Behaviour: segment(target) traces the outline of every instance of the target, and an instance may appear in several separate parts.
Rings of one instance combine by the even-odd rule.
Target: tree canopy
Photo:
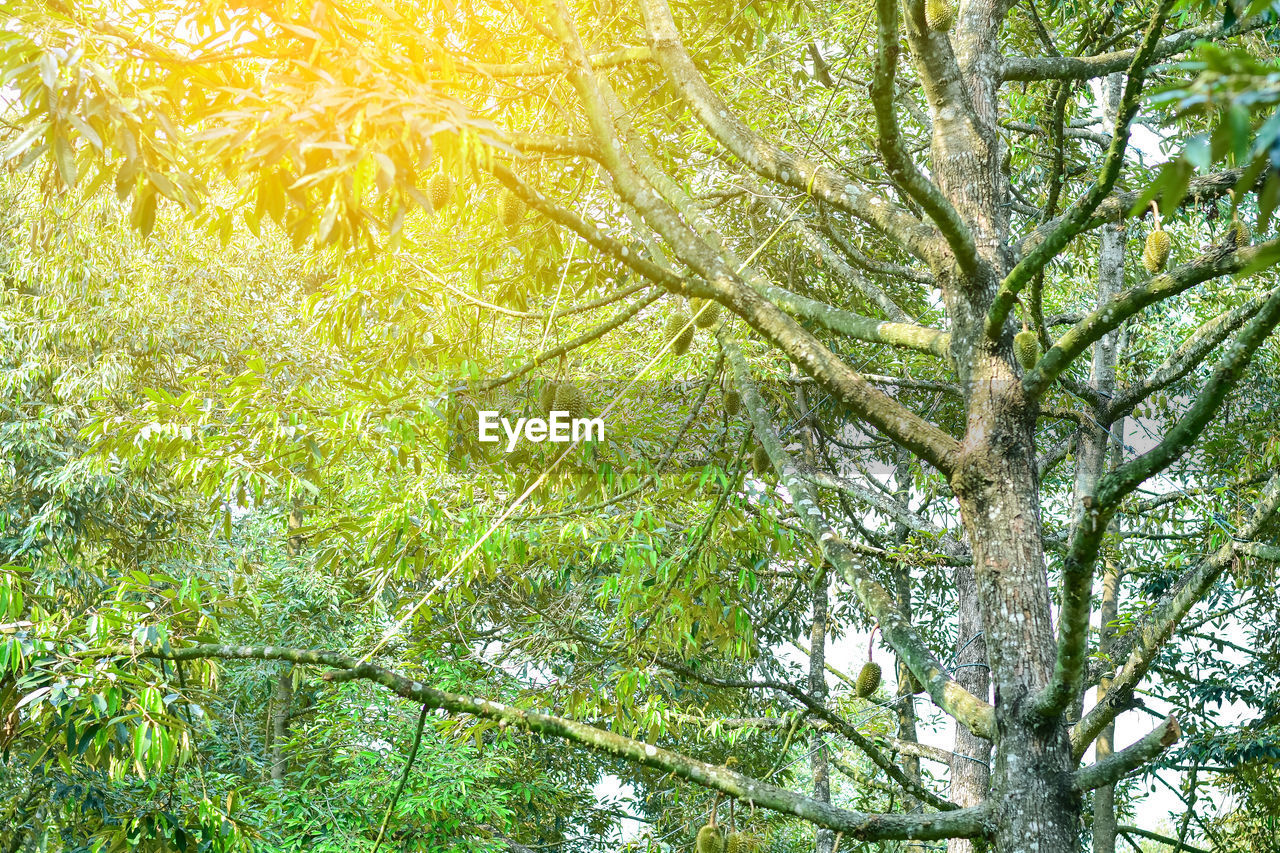
[[[574,851],[632,849],[1042,851],[1139,849],[1272,850],[1280,817],[1280,636],[1276,629],[1277,396],[1280,240],[1270,235],[1280,191],[1280,32],[1273,3],[884,0],[840,4],[591,2],[12,2],[3,8],[0,265],[0,849]],[[562,444],[480,442],[479,412],[531,418],[557,409],[602,418],[605,437]],[[1178,807],[1153,815],[1153,789]]]

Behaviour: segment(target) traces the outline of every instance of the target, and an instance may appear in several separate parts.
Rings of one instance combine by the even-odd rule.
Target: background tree
[[[683,783],[814,825],[816,844],[950,839],[953,850],[1054,851],[1113,848],[1131,774],[1143,772],[1184,734],[1187,810],[1179,831],[1227,843],[1195,810],[1201,777],[1272,759],[1267,751],[1233,751],[1226,770],[1204,766],[1219,732],[1202,704],[1227,695],[1260,714],[1230,736],[1269,738],[1264,692],[1177,667],[1208,625],[1262,624],[1274,610],[1265,576],[1279,494],[1272,434],[1276,241],[1263,239],[1277,195],[1271,9],[1166,1],[1137,7],[881,1],[812,10],[776,4],[682,7],[644,0],[637,5],[153,4],[131,8],[19,2],[0,40],[12,102],[5,155],[47,199],[14,272],[15,309],[33,317],[78,291],[94,306],[110,267],[48,262],[48,214],[77,227],[109,181],[143,239],[167,245],[165,227],[190,222],[229,248],[246,244],[236,217],[281,260],[276,226],[299,254],[298,289],[242,305],[277,340],[248,342],[141,384],[128,407],[96,406],[77,435],[97,464],[163,478],[181,508],[212,505],[229,542],[253,515],[304,510],[307,567],[334,585],[316,597],[310,572],[264,587],[271,618],[247,627],[209,623],[219,584],[109,576],[110,599],[67,609],[51,576],[69,557],[25,546],[10,577],[12,707],[37,740],[118,714],[95,690],[114,677],[130,685],[132,754],[93,756],[121,772],[171,768],[197,725],[168,709],[231,660],[292,663],[299,684],[369,681],[420,706],[467,717],[526,757],[564,739],[601,754],[594,764],[548,757],[548,780],[569,769],[568,801],[608,771],[633,782],[663,835],[691,834],[716,807]],[[505,460],[470,440],[476,406],[531,412],[551,382],[572,383],[618,426],[606,444]],[[898,663],[893,737],[860,718],[858,698],[826,694],[824,647],[832,635],[874,627]],[[827,743],[856,747],[891,793],[861,801],[822,781]],[[1148,689],[1176,709],[1136,744],[1113,744],[1108,727]],[[917,692],[957,723],[951,754],[913,745]],[[32,516],[56,502],[17,446],[11,471]],[[812,743],[811,780],[790,779],[770,752]],[[449,832],[547,834],[517,820],[496,828],[491,819]],[[948,792],[923,773],[920,758],[945,760]],[[436,663],[443,643],[456,644],[458,681]],[[799,639],[811,666],[795,667],[781,645]],[[1159,144],[1181,148],[1157,170],[1145,165]],[[147,307],[183,313],[166,288]],[[589,805],[564,803],[551,833]],[[89,753],[68,733],[64,761]],[[211,550],[183,555],[208,571]],[[192,603],[157,612],[155,597]],[[103,557],[113,572],[136,554]],[[191,257],[217,257],[206,239]]]

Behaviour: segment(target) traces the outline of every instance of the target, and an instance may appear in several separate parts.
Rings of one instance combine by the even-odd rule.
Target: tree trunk
[[[896,709],[899,740],[910,743],[918,742],[917,719],[914,702],[915,684],[905,661],[899,657],[896,662],[897,696]],[[912,619],[911,573],[909,564],[904,561],[898,561],[893,566],[894,592],[898,609],[906,619]],[[895,497],[902,506],[908,506],[911,490],[912,464],[910,455],[899,449],[894,469]],[[902,757],[900,764],[908,779],[917,784],[921,782],[920,759],[914,755]],[[911,530],[899,520],[894,526],[894,540],[901,545],[907,540]],[[905,811],[915,805],[915,798],[909,795],[904,802]]]
[[[289,713],[293,696],[293,664],[282,665],[279,671],[271,705],[271,723],[270,778],[274,781],[282,781],[287,770],[288,761],[284,753],[284,749],[288,734]]]
[[[1091,385],[1100,395],[1100,403],[1095,409],[1093,421],[1081,430],[1075,489],[1076,524],[1083,510],[1083,498],[1093,495],[1098,480],[1106,467],[1108,451],[1113,443],[1111,425],[1103,422],[1105,409],[1115,385],[1115,368],[1118,358],[1120,333],[1112,332],[1098,341],[1093,348],[1091,370]],[[1099,254],[1097,303],[1100,307],[1123,289],[1125,236],[1123,225],[1118,223],[1101,228]],[[1114,785],[1106,785],[1093,792],[1093,853],[1114,853],[1116,846],[1116,825]],[[1098,647],[1105,650],[1114,633],[1111,624],[1117,616],[1121,568],[1116,560],[1107,560],[1104,568]],[[1124,76],[1114,73],[1105,80],[1103,105],[1104,127],[1113,132]],[[1096,759],[1107,757],[1113,750],[1114,725],[1108,725],[1096,740]],[[1102,698],[1109,686],[1109,680],[1104,678],[1098,685],[1098,699]]]
[[[825,643],[828,621],[828,581],[826,571],[820,569],[813,590],[810,648],[809,691],[814,700],[825,704],[827,689],[825,673]],[[830,802],[830,784],[827,749],[825,743],[825,732],[815,728],[811,740],[811,771],[813,776],[814,798],[822,802]],[[834,834],[830,829],[817,828],[815,832],[815,853],[831,853],[834,841]]]
[[[923,68],[932,121],[932,176],[970,232],[982,264],[965,274],[957,267],[942,278],[952,325],[952,351],[961,370],[966,397],[966,434],[951,482],[973,554],[973,585],[994,695],[997,746],[990,771],[988,800],[993,806],[993,846],[999,853],[1077,853],[1081,805],[1069,778],[1075,767],[1063,714],[1049,720],[1035,711],[1030,700],[1051,680],[1057,655],[1044,558],[1034,435],[1036,404],[1026,399],[1011,348],[1016,318],[1010,315],[997,343],[986,343],[984,321],[1012,259],[1009,251],[1008,180],[1002,166],[1004,146],[998,129],[997,69],[1001,60],[997,29],[1006,8],[1000,0],[969,0],[960,6],[960,21],[949,38],[960,80],[950,84]],[[939,33],[920,29],[909,14],[908,35],[916,63],[947,62]],[[960,797],[976,796],[975,767],[956,767]],[[965,733],[958,739],[957,750],[982,749]],[[973,690],[973,667],[963,668],[964,684]],[[971,619],[974,609],[961,602],[961,619]],[[965,578],[959,577],[956,592],[964,596]]]
[[[1010,397],[1021,393],[1021,384],[1005,380],[984,385],[991,393],[974,393],[969,438],[986,439],[971,449],[955,484],[973,550],[975,581],[994,686],[998,747],[991,771],[991,798],[995,812],[995,849],[1004,853],[1077,853],[1080,801],[1070,784],[1074,763],[1064,718],[1041,719],[1030,705],[1034,694],[1050,682],[1056,656],[1040,534],[1039,504],[1029,417],[1017,418],[1009,407]],[[1007,369],[1008,363],[1000,360],[996,371]]]
[[[986,647],[981,625],[975,576],[972,566],[963,565],[957,567],[954,573],[958,618],[958,639],[954,667],[957,681],[977,697],[987,699],[990,693],[990,678],[986,660]],[[962,806],[976,805],[987,799],[990,780],[991,742],[972,734],[962,726],[957,725],[952,749],[953,755],[950,765],[950,800]],[[947,853],[973,853],[976,844],[970,839],[949,839]]]
[[[1116,848],[1117,826],[1114,785],[1104,785],[1093,792],[1093,853],[1115,853]],[[1108,561],[1103,578],[1102,600],[1100,610],[1101,626],[1099,636],[1099,646],[1105,649],[1115,632],[1111,624],[1118,614],[1118,597],[1122,568],[1118,561]],[[1095,759],[1101,760],[1114,751],[1114,724],[1109,724],[1101,733],[1095,742]],[[1110,679],[1102,678],[1097,687],[1097,694],[1100,701],[1110,686]]]

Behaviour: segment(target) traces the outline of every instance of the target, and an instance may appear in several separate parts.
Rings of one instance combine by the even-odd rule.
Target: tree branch
[[[1073,784],[1076,791],[1082,793],[1114,783],[1148,764],[1179,739],[1181,731],[1175,716],[1170,715],[1151,732],[1127,748],[1109,755],[1095,763],[1074,773]]]
[[[532,77],[560,75],[568,72],[568,64],[562,60],[546,60],[504,64],[466,61],[459,62],[457,68],[461,71],[492,78]],[[651,50],[646,46],[628,46],[589,56],[589,63],[593,69],[605,69],[638,62],[647,62],[653,59]]]
[[[1096,497],[1103,507],[1115,507],[1125,495],[1176,460],[1196,440],[1224,403],[1227,396],[1241,378],[1253,355],[1280,321],[1280,288],[1276,288],[1262,308],[1231,345],[1189,410],[1180,418],[1155,447],[1100,479]]]
[[[1132,644],[1124,664],[1114,677],[1107,693],[1083,718],[1071,732],[1073,751],[1077,758],[1083,754],[1105,726],[1130,704],[1133,691],[1149,669],[1152,662],[1192,607],[1201,600],[1218,577],[1235,559],[1237,542],[1228,542],[1211,555],[1189,569],[1146,618],[1128,634]],[[1236,536],[1243,540],[1252,539],[1275,514],[1280,502],[1280,474],[1276,474],[1269,481],[1249,520],[1236,531]]]
[[[715,92],[697,69],[684,46],[666,0],[641,0],[641,7],[653,52],[666,77],[702,124],[715,140],[752,170],[763,177],[820,199],[889,235],[918,257],[930,261],[936,231],[902,209],[857,187],[834,169],[786,151],[749,128]]]
[[[616,190],[707,284],[697,295],[711,297],[730,308],[861,418],[945,473],[952,469],[959,445],[953,437],[876,389],[809,333],[740,278],[739,274],[728,266],[723,257],[698,236],[657,193],[645,185],[619,150],[611,115],[591,71],[586,67],[585,54],[565,10],[560,7],[552,22],[573,69],[571,79],[583,101],[589,124],[604,154],[604,162],[614,180]]]
[[[1194,403],[1153,449],[1100,478],[1093,496],[1083,496],[1084,512],[1075,529],[1063,567],[1063,597],[1059,622],[1058,652],[1052,679],[1034,701],[1035,710],[1046,715],[1056,715],[1077,695],[1084,670],[1094,567],[1100,543],[1121,500],[1134,489],[1178,458],[1198,437],[1214,416],[1242,374],[1253,354],[1280,321],[1280,291],[1279,287],[1253,320],[1232,345]]]
[[[889,175],[925,212],[937,226],[950,248],[962,272],[970,279],[977,279],[984,264],[978,253],[968,226],[938,188],[921,174],[904,147],[895,111],[895,81],[899,50],[899,0],[876,0],[877,28],[877,53],[870,94],[875,113],[878,132],[877,144]]]
[[[1065,332],[1023,378],[1024,391],[1030,397],[1039,397],[1059,375],[1082,353],[1096,341],[1147,306],[1179,294],[1194,286],[1210,279],[1237,272],[1245,268],[1261,253],[1280,246],[1280,237],[1269,242],[1237,250],[1227,244],[1214,247],[1193,261],[1156,276],[1118,295]]]
[[[1009,57],[1001,64],[1000,77],[1005,82],[1055,79],[1060,80],[1085,80],[1100,77],[1123,70],[1131,64],[1137,51],[1119,51],[1088,57]],[[1160,40],[1152,52],[1152,60],[1160,60],[1192,48],[1200,40],[1220,40],[1244,34],[1267,26],[1269,22],[1266,13],[1239,20],[1233,27],[1225,28],[1210,24],[1185,30]]]
[[[852,587],[869,614],[879,621],[883,637],[901,657],[916,678],[927,690],[935,703],[975,734],[990,739],[994,736],[994,711],[992,706],[967,691],[949,675],[897,607],[893,597],[865,569],[826,521],[815,497],[795,464],[789,459],[768,418],[767,410],[741,353],[723,328],[717,336],[725,352],[756,434],[792,498],[795,509],[806,529],[824,555]]]
[[[1228,169],[1192,179],[1184,196],[1179,202],[1179,207],[1222,197],[1235,188],[1244,173],[1244,169]],[[1134,191],[1114,192],[1102,201],[1081,228],[1081,233],[1128,217],[1134,206],[1143,196],[1142,192]],[[1034,244],[1059,226],[1063,220],[1059,217],[1048,222],[1031,231],[1021,239],[1019,246],[1025,252],[1025,248]],[[1134,214],[1134,220],[1140,220],[1148,215],[1148,208]],[[1162,192],[1153,198],[1159,203],[1163,197]],[[1266,178],[1265,172],[1260,178],[1260,182]]]
[[[1002,336],[1006,319],[1021,289],[1063,248],[1076,236],[1098,206],[1111,191],[1121,172],[1129,139],[1132,122],[1138,111],[1146,71],[1151,61],[1167,16],[1176,0],[1161,0],[1138,50],[1133,53],[1116,117],[1114,134],[1096,180],[1092,187],[1072,205],[1059,222],[1030,253],[1024,256],[1006,276],[987,316],[985,330],[988,339],[995,341]]]
[[[763,193],[757,183],[749,181],[747,187],[757,193],[776,216],[785,220],[789,229],[817,258],[820,266],[833,272],[837,279],[865,297],[869,301],[880,308],[891,321],[906,323],[908,319],[905,313],[881,288],[869,281],[847,263],[817,234],[798,217],[792,214],[777,198]]]
[[[639,765],[654,768],[737,799],[812,822],[862,840],[903,839],[936,839],[980,836],[986,831],[987,810],[978,807],[931,814],[901,815],[871,814],[837,808],[736,772],[586,724],[553,715],[519,709],[498,702],[441,691],[388,669],[335,652],[267,646],[203,644],[177,649],[163,649],[152,645],[139,650],[123,649],[92,653],[94,657],[142,657],[171,660],[223,659],[240,660],[278,660],[328,667],[380,685],[397,695],[434,709],[484,718],[562,740]]]
[[[1255,315],[1275,293],[1275,289],[1262,293],[1247,302],[1221,314],[1201,326],[1160,365],[1146,377],[1123,388],[1116,394],[1106,412],[1105,422],[1113,422],[1129,414],[1136,405],[1151,394],[1181,379],[1202,362],[1206,356],[1233,332]]]
[[[1172,853],[1183,851],[1187,853],[1211,853],[1213,852],[1189,844],[1183,841],[1176,839],[1148,830],[1137,827],[1125,825],[1121,825],[1116,827],[1118,832],[1128,835],[1135,835],[1162,843],[1173,847]]]

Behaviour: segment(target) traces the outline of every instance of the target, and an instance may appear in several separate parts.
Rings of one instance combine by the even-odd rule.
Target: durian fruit
[[[1170,236],[1163,229],[1159,208],[1154,200],[1150,204],[1152,212],[1154,227],[1147,237],[1142,257],[1143,267],[1151,274],[1156,274],[1165,268],[1170,254],[1172,243]]]
[[[1231,221],[1224,235],[1225,241],[1228,245],[1234,245],[1237,249],[1247,247],[1251,243],[1252,235],[1248,225],[1239,218],[1238,201],[1234,190],[1228,190],[1232,202],[1231,215]]]
[[[718,322],[720,315],[720,304],[714,301],[693,297],[689,301],[693,314],[695,324],[701,328],[711,328]]]
[[[1147,272],[1153,274],[1159,273],[1165,268],[1171,252],[1172,242],[1168,232],[1158,229],[1148,233],[1142,257],[1142,263]]]
[[[724,390],[723,397],[724,408],[727,414],[731,417],[737,416],[741,409],[741,397],[739,392],[735,389],[730,387]]]
[[[1236,217],[1229,225],[1226,234],[1226,239],[1229,244],[1233,244],[1237,248],[1243,248],[1250,245],[1252,238],[1251,231],[1248,225]]]
[[[867,698],[873,695],[880,685],[882,673],[880,665],[870,660],[868,663],[864,664],[857,677],[855,685],[855,695],[860,698]]]
[[[1039,340],[1035,332],[1026,327],[1025,322],[1023,330],[1014,336],[1014,350],[1018,361],[1025,370],[1031,370],[1039,360],[1041,355]]]
[[[733,831],[727,836],[725,846],[725,853],[750,853],[756,846],[756,839],[745,832],[737,831]]]
[[[549,415],[554,408],[559,383],[551,380],[544,382],[539,392],[539,407],[544,413]]]
[[[556,389],[553,400],[553,410],[567,412],[571,418],[582,418],[588,413],[588,404],[584,393],[578,386],[571,382],[561,382]]]
[[[925,9],[925,17],[927,26],[933,31],[942,32],[950,31],[956,20],[957,12],[955,0],[926,0]]]
[[[668,318],[666,326],[665,337],[672,341],[671,350],[678,357],[688,351],[694,339],[695,329],[688,315],[678,310]]]
[[[696,839],[696,853],[725,853],[725,841],[718,826],[708,823],[698,831]]]
[[[757,445],[753,453],[752,460],[752,465],[753,471],[757,477],[761,477],[768,473],[771,469],[771,462],[766,450],[761,445]]]
[[[499,217],[504,226],[510,227],[516,224],[525,215],[525,204],[519,197],[511,193],[505,193],[499,203]]]
[[[430,202],[434,211],[440,211],[450,203],[453,191],[453,181],[446,173],[437,173],[428,182],[427,188]]]

